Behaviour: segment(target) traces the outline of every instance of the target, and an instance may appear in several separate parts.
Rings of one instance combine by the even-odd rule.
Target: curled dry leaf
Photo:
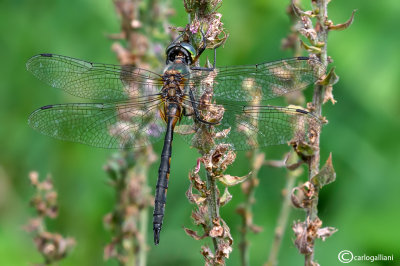
[[[292,189],[291,194],[291,201],[294,206],[298,208],[307,208],[310,204],[315,194],[315,190],[314,185],[310,182],[308,181],[299,187],[296,187]]]
[[[303,48],[307,51],[314,54],[320,54],[321,52],[321,48],[317,47],[318,46],[309,45],[305,43],[301,40],[300,39],[300,43]]]
[[[200,240],[206,237],[207,235],[205,232],[202,236],[198,235],[199,234],[195,231],[187,228],[184,228],[185,231],[187,235],[189,235],[191,237],[196,240]]]
[[[317,175],[314,176],[311,180],[312,184],[320,188],[335,181],[336,177],[336,173],[333,167],[332,160],[332,155],[331,152],[326,162]]]
[[[211,250],[208,246],[202,246],[201,249],[201,253],[203,256],[205,260],[205,265],[208,266],[214,265],[214,262],[215,256]]]
[[[328,21],[327,25],[329,30],[342,30],[346,29],[352,24],[354,20],[354,16],[357,10],[353,10],[351,17],[344,23],[341,24],[333,25],[333,23],[332,21]]]
[[[201,192],[205,192],[206,190],[206,183],[202,180],[198,174],[198,172],[194,171],[189,174],[189,179],[191,182],[193,188],[193,185],[195,189]]]
[[[227,186],[233,186],[242,182],[246,180],[251,174],[251,171],[250,173],[244,176],[240,177],[228,175],[224,175],[218,178],[220,182]]]
[[[222,173],[226,170],[227,167],[233,163],[236,157],[236,153],[232,149],[231,145],[225,144],[220,144],[216,146],[216,147],[210,154],[209,156],[204,157],[204,164],[206,168],[211,170],[215,173],[217,174]]]
[[[208,219],[207,212],[207,207],[205,206],[200,206],[197,210],[193,211],[191,216],[196,226],[197,225],[202,225],[204,228],[207,224],[206,223],[207,217]]]
[[[333,86],[330,85],[326,87],[324,95],[323,102],[324,104],[329,101],[331,101],[332,104],[335,104],[337,102],[334,98],[332,91],[333,91]]]
[[[333,227],[323,227],[325,228],[318,229],[317,233],[317,237],[321,239],[324,241],[333,234],[339,230]]]
[[[190,185],[187,191],[186,192],[186,196],[187,198],[190,202],[195,204],[198,205],[204,202],[207,199],[204,197],[199,196],[201,195],[195,194],[194,194],[192,190],[193,189],[193,185],[191,182]]]
[[[225,205],[232,199],[232,195],[229,192],[227,187],[226,187],[222,196],[220,197],[219,202],[220,206],[224,206]]]
[[[294,230],[295,238],[295,245],[301,254],[309,254],[312,252],[313,248],[313,244],[308,242],[307,239],[307,232],[306,228],[305,223],[301,222],[297,222],[296,221],[292,227],[293,232]]]
[[[216,237],[222,237],[224,232],[224,230],[222,226],[220,225],[215,225],[217,226],[213,226],[209,233],[209,237],[210,236],[215,238]]]
[[[311,221],[307,218],[307,222],[301,222],[299,221],[295,222],[292,228],[294,232],[296,237],[295,242],[296,247],[299,249],[300,253],[304,254],[308,254],[312,253],[314,244],[314,240],[318,237],[318,232],[321,227],[322,223],[322,222],[317,216],[317,218],[312,221]]]
[[[220,245],[220,249],[219,250],[222,256],[220,257],[229,258],[229,256],[232,251],[232,246],[227,243],[222,243],[224,244]]]

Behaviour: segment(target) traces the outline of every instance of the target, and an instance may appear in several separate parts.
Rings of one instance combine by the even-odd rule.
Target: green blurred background
[[[28,180],[28,172],[36,169],[42,177],[51,172],[59,194],[60,214],[57,220],[50,222],[50,229],[75,238],[78,244],[71,255],[60,265],[118,265],[115,261],[103,262],[103,247],[110,239],[110,234],[103,229],[102,219],[104,214],[110,211],[114,202],[114,192],[107,184],[107,177],[102,167],[113,151],[53,140],[34,131],[27,124],[27,118],[34,109],[47,104],[79,101],[73,97],[40,82],[25,70],[25,62],[33,55],[46,52],[56,53],[98,62],[117,63],[114,53],[109,49],[112,43],[104,34],[119,32],[119,22],[111,0],[83,0],[79,1],[43,0],[0,1],[0,4],[0,134],[0,265],[24,265],[41,260],[29,235],[21,229],[33,212],[28,202],[34,191]],[[316,260],[322,265],[339,265],[336,254],[345,248],[356,254],[393,254],[399,265],[400,257],[399,203],[400,199],[400,118],[400,30],[400,2],[396,0],[376,1],[354,0],[333,0],[329,7],[330,18],[337,24],[347,20],[353,9],[358,9],[354,23],[347,31],[330,33],[328,49],[341,80],[334,88],[334,94],[338,102],[335,106],[327,103],[322,111],[330,123],[323,128],[321,143],[321,162],[325,161],[331,151],[338,179],[322,190],[319,207],[324,226],[335,226],[340,230],[325,242],[316,241]],[[288,34],[290,23],[285,11],[289,1],[253,1],[229,0],[224,2],[220,10],[224,24],[231,35],[223,49],[219,49],[217,65],[252,64],[291,56],[290,52],[280,50],[281,39]],[[188,172],[195,164],[198,153],[177,137],[174,145],[170,186],[164,226],[160,246],[154,247],[150,241],[149,265],[203,265],[203,259],[199,252],[200,242],[193,240],[183,232],[182,226],[194,227],[189,219],[192,208],[184,195],[188,185]],[[251,234],[251,265],[262,265],[267,259],[273,236],[273,232],[281,201],[281,190],[284,185],[285,170],[263,167],[260,173],[260,184],[256,192],[257,201],[254,207],[254,222],[265,229],[258,235]],[[234,199],[221,210],[221,215],[230,226],[235,240],[234,250],[226,265],[239,265],[238,232],[240,219],[234,210],[243,199],[239,186],[230,190]],[[303,265],[303,258],[292,244],[294,237],[288,226],[279,257],[280,265]],[[230,174],[243,175],[250,169],[244,153],[240,153],[234,166],[229,169]],[[171,21],[176,25],[185,25],[187,17],[180,0],[173,0],[176,14]],[[283,146],[266,153],[269,159],[279,159],[281,153],[289,148]],[[302,210],[293,210],[290,220],[305,219]],[[154,187],[158,166],[156,162],[151,170],[150,183]],[[158,143],[154,148],[159,155],[162,146]],[[376,261],[373,265],[389,265]],[[353,261],[354,265],[367,265]]]

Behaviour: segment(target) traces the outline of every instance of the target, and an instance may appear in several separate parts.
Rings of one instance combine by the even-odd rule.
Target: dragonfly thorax
[[[184,88],[184,84],[183,81],[184,79],[180,71],[176,70],[166,70],[163,76],[164,85],[162,91],[162,97],[167,101],[180,102],[184,94],[183,92]],[[178,99],[174,98],[179,98],[179,101]]]

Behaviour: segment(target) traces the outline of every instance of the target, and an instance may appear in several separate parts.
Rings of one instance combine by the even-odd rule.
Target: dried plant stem
[[[263,164],[265,157],[264,153],[260,152],[257,148],[249,152],[249,157],[252,163],[252,171],[250,175],[247,180],[242,183],[242,189],[245,199],[243,203],[237,208],[237,212],[241,215],[242,219],[242,225],[240,229],[240,241],[239,246],[241,265],[245,266],[250,265],[250,258],[249,251],[250,243],[248,239],[248,233],[250,232],[257,233],[261,231],[261,227],[259,227],[253,224],[253,219],[252,208],[255,202],[255,194],[256,188],[259,183],[258,174],[260,169]]]
[[[219,212],[219,208],[230,200],[231,196],[226,188],[222,197],[217,186],[217,181],[226,180],[225,184],[229,183],[231,178],[222,174],[226,169],[235,159],[235,154],[230,145],[216,143],[217,134],[214,130],[213,126],[206,125],[195,119],[193,128],[196,132],[192,140],[193,145],[199,152],[202,156],[198,161],[198,165],[195,171],[189,173],[189,177],[191,184],[187,194],[189,201],[197,205],[197,209],[192,212],[192,217],[196,225],[202,225],[204,232],[202,235],[190,229],[185,228],[186,233],[197,240],[207,237],[211,237],[213,244],[213,251],[207,246],[202,246],[202,254],[207,265],[225,265],[225,259],[228,258],[232,250],[232,245],[233,241],[231,237],[229,228],[220,216]],[[204,48],[216,48],[224,42],[227,36],[224,32],[222,23],[220,20],[222,15],[216,12],[223,0],[209,0],[203,1],[183,0],[185,9],[188,14],[189,24],[179,31],[184,31],[183,40],[189,42],[197,51],[197,55]],[[223,110],[213,107],[212,102],[213,88],[212,83],[217,71],[210,71],[206,84],[203,84],[204,91],[200,97],[200,102],[209,108],[202,113],[204,121],[217,121],[222,119]],[[203,181],[198,173],[200,166],[200,162],[204,164],[206,171],[205,181]],[[192,188],[195,188],[200,194],[193,194]],[[197,75],[194,70],[192,75]],[[200,65],[199,60],[195,64]],[[221,38],[220,34],[225,34]]]
[[[209,218],[210,218],[210,231],[213,226],[211,222],[219,219],[219,202],[218,204],[219,194],[217,185],[216,180],[211,173],[207,171],[206,175],[206,179],[207,189],[209,192],[209,196],[207,197]],[[215,252],[218,248],[218,243],[216,238],[212,238],[213,243]]]
[[[316,5],[319,11],[317,15],[317,22],[319,25],[319,29],[317,32],[317,38],[319,42],[323,44],[321,48],[321,52],[318,57],[325,67],[327,65],[327,43],[328,31],[326,21],[328,17],[327,10],[328,0],[316,0]],[[311,179],[319,173],[320,161],[320,132],[316,132],[314,145],[316,148],[314,153],[309,160],[309,170],[308,179],[311,183]],[[314,186],[314,194],[307,209],[305,223],[307,229],[310,225],[309,222],[314,221],[318,218],[318,210],[319,186]],[[323,94],[325,90],[325,86],[321,85],[315,85],[313,94],[312,105],[314,109],[314,113],[317,117],[321,117],[322,112]],[[313,266],[314,265],[315,244],[314,246],[315,238],[313,238],[310,243],[311,251],[305,255],[305,266]]]
[[[111,230],[114,236],[112,242],[105,247],[105,258],[115,258],[122,265],[137,265],[142,266],[146,265],[148,248],[146,241],[147,235],[149,209],[154,201],[147,180],[150,166],[156,161],[156,157],[151,146],[147,146],[139,149],[122,151],[114,155],[106,167],[112,183],[116,190],[117,199],[113,212],[105,216],[105,223]],[[137,0],[113,0],[115,7],[121,19],[121,33],[110,35],[111,39],[124,40],[125,46],[120,42],[115,42],[112,47],[121,65],[128,65],[141,68],[159,70],[162,65],[163,50],[158,47],[167,45],[170,40],[166,27],[168,16],[172,14],[172,10],[158,0],[149,1]],[[139,133],[134,138],[142,139],[143,143],[148,143],[147,137]],[[120,118],[127,123],[132,123],[131,119]],[[129,78],[125,83],[130,84]]]
[[[292,203],[297,207],[306,210],[306,217],[304,222],[295,222],[293,227],[296,237],[295,244],[299,250],[305,257],[305,266],[311,266],[319,265],[314,261],[315,251],[315,240],[320,237],[323,241],[338,230],[332,227],[321,228],[322,222],[318,216],[318,202],[320,189],[324,186],[334,181],[336,177],[332,162],[332,156],[330,155],[323,167],[320,170],[320,130],[313,130],[309,132],[311,133],[310,143],[299,143],[293,146],[302,159],[306,161],[308,165],[308,181],[302,185],[293,189],[292,194]],[[327,39],[329,31],[334,30],[342,30],[347,28],[352,24],[354,17],[355,10],[348,21],[342,24],[334,25],[332,21],[328,19],[328,15],[327,6],[330,0],[311,0],[312,6],[312,11],[304,11],[299,8],[294,0],[292,0],[292,6],[295,14],[301,17],[297,28],[299,33],[309,40],[309,45],[300,40],[303,47],[315,57],[317,57],[326,68],[329,62],[327,51]],[[312,103],[307,106],[317,118],[318,116],[322,122],[327,122],[322,115],[322,104],[328,101],[335,103],[332,92],[333,86],[339,79],[332,67],[314,86]],[[315,27],[312,22],[312,18],[316,19]]]
[[[286,181],[286,185],[283,191],[284,200],[283,200],[280,212],[277,221],[277,225],[275,228],[274,238],[272,246],[270,252],[268,260],[265,266],[274,266],[278,265],[278,258],[279,252],[285,231],[292,208],[291,203],[291,197],[290,193],[295,186],[297,178],[301,175],[302,171],[301,169],[297,169],[293,171],[288,170]]]

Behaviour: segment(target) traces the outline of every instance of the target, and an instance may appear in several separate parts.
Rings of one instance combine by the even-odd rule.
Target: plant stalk
[[[326,67],[328,63],[327,46],[328,29],[326,25],[326,21],[328,17],[328,9],[327,11],[328,0],[313,0],[316,2],[316,6],[319,11],[317,14],[317,23],[319,27],[317,33],[317,38],[319,42],[325,44],[321,47],[321,51],[318,56],[323,65]],[[308,179],[311,183],[311,179],[319,173],[320,165],[320,132],[316,132],[314,145],[316,148],[314,153],[309,160],[309,170]],[[320,85],[315,85],[313,94],[312,105],[314,109],[313,112],[317,117],[321,117],[322,113],[323,95],[326,86]],[[306,227],[308,228],[310,222],[311,222],[318,218],[319,186],[314,186],[315,191],[313,198],[306,212]],[[305,266],[314,266],[315,244],[314,246],[315,239],[312,239],[311,248],[311,252],[305,254]]]

